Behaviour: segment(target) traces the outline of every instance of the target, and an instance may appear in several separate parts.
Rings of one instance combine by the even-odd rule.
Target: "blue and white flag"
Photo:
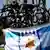
[[[46,25],[48,26],[43,26],[42,28],[42,26],[34,28],[34,27],[26,29],[13,29],[7,28],[9,29],[3,29],[3,31],[5,35],[5,39],[6,45],[5,46],[5,50],[50,50],[50,25]]]

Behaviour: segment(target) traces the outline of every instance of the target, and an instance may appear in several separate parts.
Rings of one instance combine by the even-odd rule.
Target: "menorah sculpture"
[[[17,2],[13,1],[13,4],[4,5],[4,6],[0,13],[0,24],[3,24],[4,29],[5,28],[10,28],[8,27],[13,28],[21,28],[30,27],[35,25],[39,25],[49,22],[49,15],[50,17],[49,12],[47,9],[47,8],[40,7],[39,5],[31,5],[25,4],[19,5]],[[32,7],[29,7],[30,6]],[[26,8],[25,9],[25,7],[26,7]]]

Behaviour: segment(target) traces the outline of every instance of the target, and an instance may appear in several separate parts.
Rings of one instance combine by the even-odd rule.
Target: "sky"
[[[50,8],[50,0],[46,0],[47,9],[48,8]]]
[[[47,9],[48,8],[50,8],[50,0],[46,0]],[[3,6],[3,1],[5,0],[0,0],[0,10]]]
[[[0,0],[0,10],[3,6],[3,0]]]

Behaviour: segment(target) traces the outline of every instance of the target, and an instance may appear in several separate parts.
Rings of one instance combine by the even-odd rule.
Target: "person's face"
[[[16,0],[10,0],[7,2],[13,5],[17,4],[16,3]]]
[[[15,5],[16,4],[16,0],[12,0],[12,5]]]

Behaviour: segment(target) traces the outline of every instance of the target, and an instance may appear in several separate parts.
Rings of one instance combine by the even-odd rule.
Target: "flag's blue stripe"
[[[13,39],[18,38],[18,36],[11,32],[10,34],[10,32],[6,32],[5,39],[8,40],[10,38],[15,38]]]
[[[39,30],[36,31],[40,32],[41,30],[41,33],[48,32],[50,31],[50,26],[46,27],[44,27],[39,29]]]
[[[47,50],[44,48],[42,48],[42,50]]]
[[[43,50],[50,50],[50,46],[43,48],[40,49]]]
[[[40,30],[37,30],[38,37],[40,38],[40,36],[42,36],[44,33],[49,32],[50,32],[50,26],[46,27],[45,27],[38,29]],[[42,35],[40,35],[40,34],[41,34]]]
[[[40,34],[41,32],[42,38],[43,38],[44,34],[46,34],[47,33],[48,36],[50,34],[50,26],[41,28],[39,30],[37,30],[38,37],[40,38],[41,37]],[[50,45],[49,42],[50,42],[50,39],[47,40],[47,36],[45,36],[45,38],[44,38],[45,40],[42,41],[41,50],[50,50],[50,46],[49,47],[47,46],[44,48],[42,46],[44,45]],[[47,43],[44,42],[47,40]],[[50,38],[50,35],[49,38]],[[49,42],[48,41],[49,40]]]

